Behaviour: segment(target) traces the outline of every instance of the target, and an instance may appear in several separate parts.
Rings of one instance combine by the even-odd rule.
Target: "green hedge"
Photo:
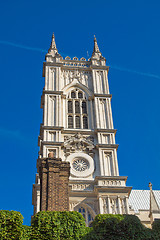
[[[106,240],[104,239],[111,240],[130,240],[134,239],[139,240],[141,239],[146,240],[152,239],[152,231],[141,224],[139,218],[133,215],[120,215],[100,214],[95,217],[95,218],[93,222],[93,227],[90,232],[86,235],[85,239],[90,240]]]
[[[49,239],[56,240],[62,240],[66,239],[75,240],[81,240],[84,235],[86,231],[85,221],[83,217],[80,213],[76,212],[69,212],[65,211],[60,212],[52,211],[54,212],[48,211],[41,211],[33,217],[31,224],[32,228],[31,240],[36,239],[51,240]]]
[[[14,211],[10,211],[0,210],[0,240],[6,239],[11,240],[11,239],[20,240],[83,240],[133,240],[131,239],[140,240],[160,240],[160,220],[155,221],[152,226],[152,230],[148,228],[141,224],[139,218],[133,215],[120,215],[100,214],[96,216],[92,224],[91,228],[86,227],[84,219],[80,213],[76,212],[58,212],[54,211],[52,212],[48,211],[44,212],[44,211],[38,213],[32,218],[31,226],[27,226],[23,225],[23,219],[22,215],[18,212]]]
[[[160,238],[160,220],[155,220],[152,225],[152,231],[154,236],[154,240],[155,239],[159,240]]]
[[[23,225],[22,230],[22,235],[20,239],[21,240],[30,240],[31,236],[32,230],[31,226],[29,226]]]
[[[22,235],[22,231],[23,227],[22,225],[23,221],[23,215],[22,217],[21,213],[15,211],[1,210],[0,211],[0,239],[14,239],[18,240],[20,239]]]

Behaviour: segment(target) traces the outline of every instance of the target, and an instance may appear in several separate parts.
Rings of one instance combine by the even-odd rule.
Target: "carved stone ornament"
[[[87,71],[78,71],[78,69],[76,70],[63,70],[61,74],[62,78],[62,79],[66,80],[64,81],[69,83],[71,82],[75,79],[79,81],[81,83],[87,86],[88,86],[88,82],[91,77],[91,73]]]
[[[66,156],[70,155],[72,153],[79,152],[83,152],[87,153],[91,156],[92,155],[93,157],[94,141],[94,137],[90,136],[86,137],[82,135],[79,133],[78,133],[74,135],[70,137],[71,136],[65,136],[64,139],[64,145]]]
[[[103,198],[103,209],[105,215],[106,213],[107,215],[108,211],[107,198]]]

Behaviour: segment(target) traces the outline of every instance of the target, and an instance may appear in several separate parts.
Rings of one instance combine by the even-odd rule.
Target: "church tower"
[[[132,187],[126,187],[126,183],[127,177],[119,176],[119,172],[117,158],[117,150],[118,146],[115,142],[115,137],[116,131],[113,126],[113,122],[111,106],[111,100],[112,96],[109,91],[108,78],[109,67],[106,65],[106,61],[99,49],[96,38],[94,36],[94,46],[91,58],[87,60],[83,57],[79,60],[76,56],[72,59],[69,57],[63,58],[58,52],[53,33],[51,45],[46,56],[46,60],[43,66],[43,77],[45,77],[45,84],[42,95],[41,102],[41,106],[43,109],[43,122],[40,128],[39,145],[40,149],[37,164],[36,182],[33,186],[33,197],[34,213],[40,211],[42,190],[40,182],[40,172],[42,159],[47,158],[52,155],[63,162],[70,163],[69,192],[69,210],[81,212],[86,221],[88,227],[95,216],[100,213],[121,214],[129,214],[128,199]]]

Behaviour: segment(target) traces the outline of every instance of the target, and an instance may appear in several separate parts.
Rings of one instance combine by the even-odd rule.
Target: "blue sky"
[[[40,99],[44,83],[42,76],[42,64],[45,58],[45,50],[49,49],[52,33],[54,31],[58,50],[62,56],[79,57],[87,57],[87,50],[91,57],[93,46],[93,36],[96,35],[100,49],[110,67],[109,76],[110,91],[112,95],[112,106],[114,121],[114,126],[117,130],[116,141],[119,145],[118,156],[120,175],[128,176],[127,185],[137,189],[148,189],[148,184],[151,180],[154,189],[160,189],[159,173],[160,167],[160,96],[159,92],[160,86],[160,2],[152,0],[126,1],[113,0],[85,1],[40,1],[7,0],[0,3],[0,44],[1,92],[0,96],[1,106],[0,129],[1,162],[0,187],[0,209],[17,210],[23,214],[25,224],[30,224],[30,218],[33,211],[31,203],[32,193],[32,185],[35,179],[36,167],[36,161],[38,154],[38,148],[37,143],[40,124],[42,120],[42,111],[40,107]]]

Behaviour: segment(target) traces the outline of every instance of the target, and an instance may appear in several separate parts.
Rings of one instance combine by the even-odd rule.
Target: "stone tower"
[[[42,159],[47,158],[49,153],[53,153],[55,158],[61,158],[63,162],[69,162],[71,167],[69,181],[69,207],[70,211],[78,211],[83,214],[86,221],[88,227],[97,213],[110,213],[114,214],[129,213],[128,198],[132,187],[126,187],[126,183],[127,177],[119,176],[119,172],[117,158],[117,150],[118,146],[115,142],[115,137],[116,131],[113,126],[111,103],[112,96],[109,91],[108,80],[108,74],[109,68],[106,64],[106,60],[102,55],[99,49],[96,38],[94,38],[94,46],[91,58],[87,60],[83,57],[79,60],[76,56],[72,59],[69,57],[63,58],[58,52],[53,33],[51,45],[46,56],[46,60],[43,66],[43,77],[45,77],[45,86],[42,94],[41,105],[43,109],[43,122],[40,128],[39,145],[40,149],[37,164],[38,173],[36,176],[36,182],[33,186],[33,197],[34,213],[40,211],[41,200],[40,199],[41,192],[39,176],[40,172]]]

